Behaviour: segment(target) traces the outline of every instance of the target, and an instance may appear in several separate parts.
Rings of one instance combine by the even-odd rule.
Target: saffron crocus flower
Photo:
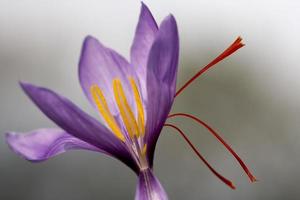
[[[79,64],[79,77],[82,88],[92,106],[100,113],[101,123],[87,114],[66,98],[50,90],[27,83],[20,83],[23,90],[45,115],[58,125],[59,129],[39,129],[25,134],[10,132],[6,134],[7,141],[12,150],[27,160],[35,162],[43,161],[69,150],[81,149],[99,152],[116,158],[132,169],[138,176],[138,182],[135,200],[167,200],[167,194],[153,173],[153,162],[155,146],[161,131],[164,126],[176,129],[190,145],[198,156],[209,168],[213,173],[233,189],[233,184],[218,173],[210,166],[188,139],[181,129],[174,125],[164,123],[169,117],[187,117],[194,120],[205,127],[213,133],[237,159],[247,173],[251,180],[255,180],[245,165],[238,156],[213,129],[196,117],[185,113],[177,113],[169,115],[171,107],[176,96],[205,71],[215,64],[243,46],[240,37],[226,50],[212,62],[201,70],[180,89],[176,93],[176,81],[179,50],[179,41],[176,21],[172,15],[167,16],[158,27],[148,8],[142,3],[140,16],[131,50],[131,58],[129,62],[115,51],[106,47],[95,38],[88,36],[84,41]]]

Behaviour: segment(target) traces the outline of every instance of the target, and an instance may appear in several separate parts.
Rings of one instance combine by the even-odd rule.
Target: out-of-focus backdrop
[[[246,162],[260,181],[252,185],[230,154],[204,129],[189,120],[172,120],[183,129],[214,167],[236,183],[237,190],[233,191],[219,181],[196,157],[177,133],[170,129],[164,129],[158,142],[155,161],[155,172],[172,200],[208,200],[212,199],[235,200],[283,200],[297,200],[300,195],[300,81],[299,77],[300,69],[300,0],[257,0],[251,1],[225,0],[153,0],[145,1],[159,22],[170,13],[174,14],[177,20],[180,34],[180,63],[178,77],[178,86],[182,85],[186,80],[223,50],[240,34],[243,38],[246,46],[201,77],[176,99],[173,111],[192,113],[207,122],[220,132]],[[5,142],[3,134],[8,130],[25,131],[43,127],[56,127],[30,101],[19,88],[18,81],[23,80],[51,88],[68,97],[85,110],[96,116],[81,91],[77,75],[77,66],[83,38],[90,33],[105,44],[115,49],[128,58],[129,51],[140,9],[140,2],[136,0],[117,1],[91,0],[0,0],[0,7],[0,154],[0,200],[88,200],[133,199],[135,189],[136,177],[127,167],[115,160],[96,153],[75,151],[64,154],[40,164],[29,163],[10,151]]]

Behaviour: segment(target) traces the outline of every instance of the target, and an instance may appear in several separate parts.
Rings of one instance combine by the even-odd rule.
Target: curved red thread
[[[226,143],[223,138],[207,124],[198,118],[192,115],[184,113],[176,113],[168,116],[168,118],[176,117],[180,116],[185,117],[192,119],[198,123],[203,126],[214,136],[223,144],[230,153],[234,156],[249,178],[251,182],[253,182],[257,181],[257,180],[252,174],[248,168],[242,160],[232,148]]]
[[[176,126],[172,124],[167,124],[167,123],[163,125],[169,127],[170,127],[178,131],[185,140],[193,150],[199,158],[199,159],[203,161],[206,166],[211,170],[214,175],[218,177],[218,178],[232,189],[235,189],[235,187],[233,183],[229,180],[224,177],[215,170],[205,159],[199,152],[187,137],[181,129]]]
[[[187,87],[196,79],[211,67],[213,66],[233,53],[240,48],[244,46],[244,45],[245,44],[241,43],[242,39],[241,37],[238,37],[228,48],[212,61],[198,72],[189,80],[176,92],[175,97],[176,97]]]

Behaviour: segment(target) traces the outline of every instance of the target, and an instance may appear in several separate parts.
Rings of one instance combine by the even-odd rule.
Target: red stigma
[[[252,175],[252,174],[248,168],[242,160],[238,155],[225,141],[218,133],[214,130],[209,125],[198,118],[192,115],[184,113],[176,113],[168,116],[168,118],[179,117],[179,116],[188,118],[193,120],[207,129],[219,142],[223,144],[228,151],[233,155],[238,162],[249,178],[251,182],[254,182],[258,180]]]
[[[194,116],[189,114],[183,113],[176,113],[168,116],[168,118],[179,117],[185,117],[193,120],[199,124],[207,129],[220,143],[224,145],[227,150],[231,153],[238,162],[249,178],[251,182],[258,181],[252,174],[248,168],[242,160],[238,155],[225,141],[217,132],[206,123]],[[207,65],[199,71],[190,79],[176,92],[175,97],[177,97],[183,91],[195,80],[205,72],[213,66],[230,55],[236,51],[245,45],[242,42],[241,44],[242,38],[238,37],[227,49]],[[227,185],[233,189],[236,189],[232,182],[227,179],[218,173],[205,159],[199,152],[187,137],[183,131],[175,125],[166,123],[164,126],[170,127],[178,131],[184,139],[189,145],[196,154],[212,172],[214,174],[222,181]]]
[[[233,183],[229,180],[224,177],[215,170],[206,160],[200,153],[192,143],[187,137],[183,131],[179,128],[176,126],[172,124],[167,124],[167,123],[163,125],[169,127],[170,127],[178,131],[185,140],[196,154],[200,160],[202,160],[205,165],[209,168],[214,175],[218,177],[218,178],[232,189],[235,189],[235,187]]]
[[[176,97],[183,91],[195,80],[210,68],[233,53],[239,49],[240,48],[244,46],[244,45],[245,44],[241,43],[242,39],[241,37],[238,37],[227,49],[212,61],[199,71],[191,78],[176,92],[175,97]]]

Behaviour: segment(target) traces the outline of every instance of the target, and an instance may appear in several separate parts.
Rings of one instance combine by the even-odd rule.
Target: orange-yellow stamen
[[[145,122],[144,111],[141,97],[137,86],[134,79],[131,77],[129,78],[134,95],[136,103],[138,114],[137,118],[139,130],[142,135],[143,136],[145,132]]]
[[[111,130],[116,136],[117,137],[124,142],[125,140],[125,138],[115,120],[110,111],[108,106],[104,95],[100,88],[96,85],[92,85],[94,86],[91,86],[90,91],[93,99],[99,111],[103,118],[106,122]]]
[[[144,144],[142,151],[142,155],[144,155],[145,157],[147,150],[147,144]]]
[[[131,139],[132,138],[133,140],[134,136],[139,137],[139,129],[133,112],[129,105],[124,91],[120,80],[118,79],[114,79],[113,82],[113,89],[116,102],[120,111],[120,113],[126,128]]]

